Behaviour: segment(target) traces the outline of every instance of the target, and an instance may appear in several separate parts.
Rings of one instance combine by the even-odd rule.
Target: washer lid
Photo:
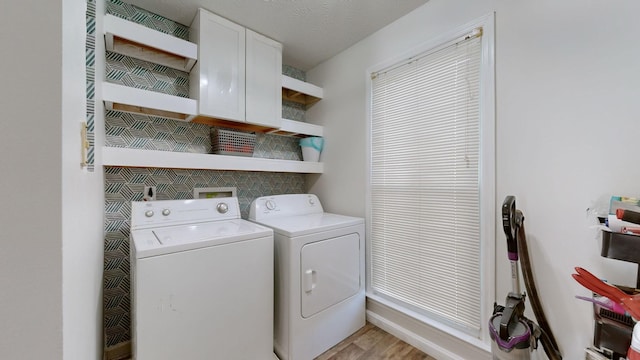
[[[133,254],[137,259],[153,256],[166,254],[241,241],[264,237],[272,236],[273,230],[241,219],[209,222],[187,225],[171,226],[137,230],[131,231],[132,247]]]
[[[265,219],[257,223],[273,228],[276,233],[289,237],[292,237],[316,233],[354,225],[364,224],[364,218],[353,217],[329,213],[321,213],[319,214],[312,214]]]

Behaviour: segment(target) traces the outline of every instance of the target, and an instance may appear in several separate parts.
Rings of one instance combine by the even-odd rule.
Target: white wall
[[[100,173],[89,174],[79,169],[79,124],[84,118],[85,77],[81,70],[84,66],[84,32],[85,20],[83,0],[69,0],[46,2],[29,0],[11,3],[0,10],[0,44],[4,52],[0,69],[0,167],[2,171],[0,191],[0,227],[1,231],[0,252],[0,352],[2,359],[57,359],[74,360],[101,359],[101,342],[102,216],[102,182]]]
[[[0,161],[1,176],[0,197],[2,201],[0,208],[0,318],[2,322],[0,329],[0,354],[7,359],[62,359],[62,239],[61,188],[62,184],[61,153],[61,66],[62,59],[60,2],[28,1],[12,2],[10,9],[5,4],[0,12],[0,42],[2,49],[2,65],[0,69]]]
[[[78,360],[101,359],[103,347],[102,287],[103,269],[103,215],[104,193],[102,166],[95,166],[95,172],[88,172],[80,167],[81,158],[80,145],[80,124],[85,118],[86,101],[85,46],[85,24],[86,0],[62,0],[63,27],[62,106],[62,156],[63,182],[62,186],[63,282],[63,356],[65,360]],[[96,129],[103,129],[100,116],[96,116]],[[99,147],[104,136],[96,136]],[[101,111],[101,102],[96,105],[96,112]],[[97,1],[98,10],[102,8],[101,2]],[[99,151],[96,159],[100,161]],[[96,74],[102,73],[98,68]]]
[[[552,328],[558,339],[565,359],[579,359],[593,338],[593,324],[590,306],[575,299],[573,295],[589,293],[570,278],[574,266],[582,266],[616,283],[627,285],[635,285],[635,265],[601,258],[597,231],[590,228],[593,219],[587,215],[586,209],[613,194],[638,196],[640,171],[635,165],[634,139],[640,132],[638,89],[640,82],[640,48],[633,32],[640,6],[637,1],[576,0],[558,1],[468,0],[430,0],[427,4],[342,53],[308,72],[308,80],[325,88],[325,98],[307,112],[308,121],[325,125],[326,141],[322,159],[325,163],[325,174],[311,177],[309,191],[320,195],[327,210],[365,216],[366,152],[366,69],[490,12],[496,11],[496,84],[497,88],[496,227],[501,230],[497,215],[505,195],[516,195],[518,208],[524,212],[529,245],[539,293]],[[495,300],[502,303],[510,287],[509,272],[504,235],[499,230],[496,235],[497,253]]]

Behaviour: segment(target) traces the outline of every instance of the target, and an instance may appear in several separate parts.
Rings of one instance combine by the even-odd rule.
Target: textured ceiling
[[[129,0],[127,2],[163,16],[188,26],[195,15],[197,8],[201,7],[282,43],[284,47],[283,63],[305,71],[310,69],[427,2],[429,0]]]

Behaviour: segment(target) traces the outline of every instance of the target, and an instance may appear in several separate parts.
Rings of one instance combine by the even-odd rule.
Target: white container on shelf
[[[300,144],[304,161],[317,162],[319,161],[319,158],[323,148],[324,143],[324,139],[321,137],[308,137],[300,140]]]
[[[320,152],[313,148],[309,147],[302,147],[302,151],[303,159],[304,161],[317,162],[319,161],[320,153]]]

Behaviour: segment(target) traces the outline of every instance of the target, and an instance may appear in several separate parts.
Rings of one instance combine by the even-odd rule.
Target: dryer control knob
[[[148,210],[145,212],[145,216],[148,217],[152,217],[154,214],[153,210]]]
[[[267,200],[265,204],[266,208],[269,210],[274,210],[276,208],[276,204],[275,201],[271,200]]]
[[[170,209],[163,209],[162,211],[162,215],[165,216],[167,216],[171,214],[171,213]]]
[[[309,204],[311,205],[315,205],[315,199],[313,197],[309,197],[308,200]]]
[[[227,204],[223,202],[217,205],[217,211],[222,214],[226,213],[229,209]]]

